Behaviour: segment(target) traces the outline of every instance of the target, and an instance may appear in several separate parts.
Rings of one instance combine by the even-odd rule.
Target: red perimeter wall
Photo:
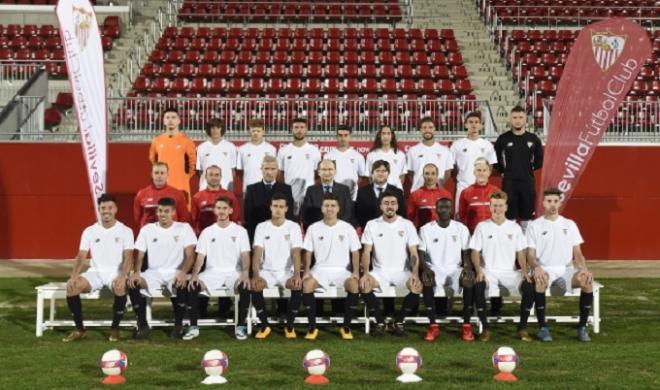
[[[82,230],[93,222],[94,216],[80,144],[27,143],[1,143],[0,148],[0,259],[15,258],[71,258],[75,256]],[[593,259],[660,259],[660,241],[653,226],[656,221],[660,221],[660,181],[657,176],[657,168],[660,164],[660,147],[612,146],[601,146],[596,151],[590,164],[567,207],[565,215],[577,221],[586,242],[583,249],[587,257]],[[148,144],[124,144],[114,143],[109,145],[108,189],[119,199],[119,219],[135,228],[131,214],[132,200],[136,191],[149,183]]]

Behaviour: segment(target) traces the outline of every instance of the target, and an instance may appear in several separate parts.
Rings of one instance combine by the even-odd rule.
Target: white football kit
[[[302,205],[307,188],[315,184],[315,173],[321,157],[318,147],[309,143],[299,147],[291,143],[286,145],[281,146],[277,156],[279,169],[284,172],[284,179],[285,183],[291,186],[294,203],[293,215],[299,216],[301,205]]]
[[[459,287],[459,278],[462,270],[461,266],[462,260],[462,251],[467,250],[469,241],[469,232],[466,226],[459,222],[452,220],[446,228],[440,227],[436,221],[432,221],[424,225],[420,230],[420,241],[419,250],[426,252],[426,258],[421,260],[426,261],[427,265],[435,274],[436,287],[440,287],[457,292]]]
[[[197,148],[197,153],[196,170],[201,172],[200,176],[199,191],[204,190],[207,186],[205,175],[207,168],[213,165],[216,165],[221,168],[221,187],[226,190],[233,191],[233,178],[232,169],[236,169],[237,151],[236,145],[224,139],[222,139],[218,144],[214,144],[210,141],[203,142]]]
[[[432,146],[427,146],[420,142],[409,149],[406,156],[407,162],[407,170],[414,173],[411,188],[411,193],[416,190],[424,186],[423,170],[424,166],[430,163],[435,165],[438,170],[438,182],[441,186],[445,183],[442,183],[446,171],[453,169],[454,162],[449,148],[436,142]]]
[[[245,193],[247,186],[253,184],[262,180],[262,175],[261,168],[264,156],[276,156],[276,148],[271,144],[265,141],[260,144],[256,145],[250,142],[247,142],[238,148],[238,153],[236,169],[243,171],[243,193]]]
[[[92,292],[102,289],[103,287],[112,288],[112,283],[120,271],[123,260],[123,251],[134,249],[134,242],[132,230],[118,220],[114,225],[108,229],[104,228],[101,224],[97,223],[86,228],[83,232],[81,237],[79,249],[90,253],[91,257],[90,266],[88,270],[80,275],[88,281],[91,287]]]
[[[222,228],[216,224],[211,225],[203,230],[199,238],[196,249],[196,253],[205,255],[206,267],[204,271],[199,274],[199,279],[207,287],[202,293],[208,295],[214,290],[222,288],[234,288],[242,270],[241,255],[245,252],[249,255],[250,249],[249,240],[246,229],[232,222],[227,227]]]
[[[293,266],[292,249],[303,247],[302,233],[299,225],[289,220],[285,220],[283,224],[279,226],[275,226],[270,219],[257,225],[255,233],[253,246],[263,248],[263,253],[261,261],[261,270],[259,274],[267,283],[269,287],[279,286],[286,287],[286,281],[293,276]]]

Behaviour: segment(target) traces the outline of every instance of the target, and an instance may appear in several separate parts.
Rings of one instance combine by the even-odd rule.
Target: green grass
[[[340,341],[335,328],[323,328],[318,341],[285,340],[277,329],[268,340],[236,341],[227,329],[203,328],[200,338],[190,342],[168,340],[165,330],[155,329],[148,341],[125,340],[113,345],[106,341],[107,329],[90,330],[87,341],[68,345],[60,341],[69,329],[48,330],[41,339],[34,336],[34,286],[48,282],[44,279],[25,279],[0,279],[0,373],[0,389],[79,389],[102,388],[99,381],[102,377],[98,362],[103,352],[116,346],[127,353],[129,361],[124,388],[172,388],[183,389],[204,387],[198,383],[205,377],[198,363],[206,350],[218,348],[229,354],[230,368],[226,375],[230,383],[223,388],[242,389],[292,389],[310,387],[303,384],[305,374],[301,365],[302,357],[311,348],[320,348],[330,354],[332,366],[327,375],[331,379],[330,389],[379,388],[451,389],[506,388],[660,388],[660,280],[650,279],[601,280],[606,285],[601,294],[603,320],[600,335],[592,335],[593,343],[587,344],[577,343],[573,324],[551,324],[554,343],[544,344],[540,342],[522,343],[514,338],[514,324],[494,324],[494,339],[488,343],[465,343],[458,340],[458,325],[443,326],[441,338],[433,344],[421,340],[425,327],[410,326],[411,333],[405,340],[388,336],[377,340],[355,331],[356,340],[350,342]],[[425,364],[418,373],[424,380],[421,384],[406,385],[395,383],[394,354],[406,345],[420,350]],[[515,384],[497,384],[492,379],[491,354],[500,345],[513,346],[522,360],[516,372],[520,380]],[[95,302],[83,302],[86,318],[102,318],[109,314],[111,300]],[[549,314],[573,314],[576,310],[576,300],[554,298],[549,300]],[[63,300],[58,308],[60,317],[68,313]],[[505,310],[513,314],[515,307],[505,305]],[[129,337],[128,329],[123,335]]]

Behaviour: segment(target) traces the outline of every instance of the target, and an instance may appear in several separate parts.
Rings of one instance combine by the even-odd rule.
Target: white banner
[[[60,34],[65,54],[69,80],[71,84],[75,110],[77,116],[83,150],[93,202],[93,208],[99,218],[96,202],[97,198],[106,191],[107,153],[107,117],[105,79],[102,44],[98,24],[93,7],[88,0],[60,0],[56,7],[56,12],[59,23]]]

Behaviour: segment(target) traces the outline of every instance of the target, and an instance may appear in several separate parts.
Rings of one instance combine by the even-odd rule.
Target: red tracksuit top
[[[190,223],[190,213],[188,210],[188,203],[183,191],[179,190],[167,185],[159,189],[152,184],[140,190],[139,190],[134,199],[133,210],[134,219],[140,228],[149,223],[157,222],[157,217],[156,213],[158,205],[158,201],[162,198],[166,197],[170,197],[174,199],[176,203],[176,214],[173,219],[176,221]]]
[[[224,189],[214,190],[205,189],[195,194],[192,200],[192,214],[193,228],[198,235],[207,227],[211,225],[217,221],[217,217],[213,212],[216,199],[221,196],[225,196],[232,200],[232,207],[233,211],[229,218],[236,223],[241,223],[241,205],[237,200],[235,194]]]
[[[446,198],[453,199],[451,193],[442,187],[438,187],[431,189],[425,187],[421,187],[410,194],[410,196],[407,202],[407,217],[418,229],[425,224],[429,222],[437,219],[436,206],[437,199]]]
[[[466,225],[472,234],[478,223],[491,218],[491,213],[489,203],[491,194],[501,190],[497,187],[489,183],[485,185],[479,185],[475,183],[462,191],[459,202],[459,220]]]

